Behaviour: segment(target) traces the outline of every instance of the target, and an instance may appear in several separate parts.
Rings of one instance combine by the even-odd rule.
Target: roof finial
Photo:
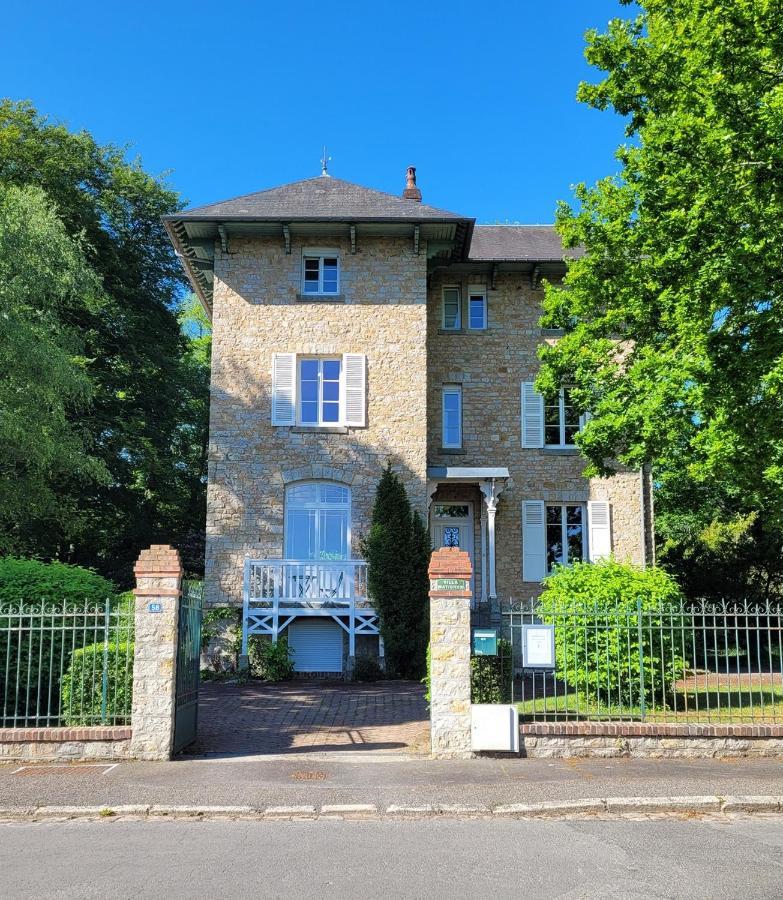
[[[327,149],[324,144],[323,151],[323,155],[321,159],[321,163],[322,167],[321,175],[324,176],[329,177],[328,168],[328,163],[333,159],[329,156],[327,156]]]

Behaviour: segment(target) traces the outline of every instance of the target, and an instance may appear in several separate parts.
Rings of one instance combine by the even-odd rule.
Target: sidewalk
[[[478,807],[484,809],[511,805],[613,798],[768,796],[783,797],[783,763],[775,760],[607,760],[483,759],[460,761],[372,757],[355,753],[306,755],[269,758],[190,759],[166,763],[128,762],[116,765],[72,766],[50,769],[43,764],[18,772],[22,763],[0,763],[0,808],[55,806],[115,807],[135,804],[192,807],[321,807],[333,805],[370,805],[382,811],[394,807]]]

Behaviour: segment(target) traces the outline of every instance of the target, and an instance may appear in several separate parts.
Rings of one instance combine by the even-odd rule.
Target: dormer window
[[[333,296],[338,295],[340,290],[339,255],[336,251],[324,250],[305,250],[303,254],[303,265],[302,294],[310,296],[316,296],[320,295]]]

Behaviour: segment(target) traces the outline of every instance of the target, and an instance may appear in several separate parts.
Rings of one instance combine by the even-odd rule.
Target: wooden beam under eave
[[[282,236],[283,236],[285,255],[291,255],[291,241],[290,228],[288,224],[284,223],[282,226]]]

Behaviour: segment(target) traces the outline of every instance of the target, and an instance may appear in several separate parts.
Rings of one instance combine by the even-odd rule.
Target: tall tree
[[[567,246],[584,245],[586,254],[570,262],[564,285],[547,286],[544,324],[567,329],[558,345],[542,350],[543,367],[538,384],[547,394],[563,383],[573,384],[573,399],[593,416],[577,440],[594,473],[610,471],[614,459],[635,467],[653,462],[661,478],[680,472],[700,486],[714,482],[740,501],[726,519],[756,510],[773,529],[783,524],[783,322],[781,249],[783,240],[783,3],[777,0],[640,0],[641,15],[631,21],[613,19],[606,33],[588,32],[586,58],[607,75],[599,84],[581,84],[578,97],[598,110],[612,109],[627,119],[628,143],[617,152],[621,172],[590,187],[576,187],[577,209],[560,203],[556,224]]]
[[[70,237],[42,189],[34,187],[8,187],[0,184],[0,369],[4,375],[0,381],[0,552],[13,550],[21,532],[43,518],[57,522],[62,530],[76,530],[81,526],[78,510],[60,501],[59,488],[65,480],[93,489],[107,480],[108,474],[101,461],[91,455],[91,439],[76,418],[87,408],[92,390],[79,333],[61,322],[62,312],[79,304],[98,313],[102,305],[101,283],[87,262],[80,244]]]
[[[124,582],[140,547],[152,540],[182,540],[186,532],[198,531],[203,521],[192,515],[194,494],[203,493],[203,472],[182,456],[183,419],[193,407],[194,391],[204,397],[204,378],[191,379],[193,360],[176,314],[184,278],[160,218],[180,208],[179,197],[160,180],[145,172],[138,161],[129,162],[121,148],[99,145],[88,132],[75,133],[38,115],[29,103],[0,102],[0,184],[22,186],[35,184],[49,195],[68,234],[83,241],[85,258],[102,285],[104,302],[99,310],[75,298],[58,312],[61,323],[79,333],[89,365],[92,394],[91,406],[79,416],[80,425],[89,435],[94,453],[111,476],[104,483],[88,486],[76,479],[57,485],[63,503],[89,512],[80,531],[69,530],[59,522],[42,517],[16,537],[20,549],[53,556],[70,546],[68,561],[95,565],[105,573]]]

